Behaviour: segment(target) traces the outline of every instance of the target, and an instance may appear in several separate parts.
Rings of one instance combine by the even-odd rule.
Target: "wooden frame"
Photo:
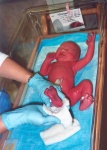
[[[85,30],[81,32],[95,32],[100,34],[101,35],[99,47],[99,52],[98,69],[98,74],[97,78],[96,93],[95,99],[94,114],[95,114],[94,117],[93,134],[93,142],[94,140],[92,147],[93,150],[97,150],[99,149],[100,137],[101,118],[102,116],[102,108],[103,90],[104,79],[105,61],[105,56],[106,38],[106,29],[105,25],[106,23],[105,21],[104,8],[103,4],[97,4],[97,7],[95,8],[90,8],[82,10],[82,14],[84,15],[93,14],[97,14],[98,18],[98,29],[91,30],[85,31]],[[32,66],[36,55],[37,55],[37,49],[41,40],[45,38],[48,38],[56,36],[61,34],[54,34],[49,35],[48,30],[48,23],[46,22],[50,21],[50,18],[48,14],[42,14],[41,17],[41,21],[42,31],[43,35],[39,36],[36,41],[36,43],[30,58],[29,62],[27,66],[28,69],[31,69]],[[18,107],[21,98],[24,91],[25,85],[23,84],[21,84],[14,104],[13,107],[14,108]],[[4,143],[7,137],[9,132],[7,130],[7,132],[3,134],[2,138],[0,141],[0,149],[2,150],[3,146]],[[102,13],[101,14],[101,9],[104,12]],[[102,18],[104,21],[103,20],[101,24],[101,22]],[[60,33],[63,34],[65,33]]]
[[[98,29],[100,25],[100,11],[99,11],[101,6],[99,3],[96,8],[91,8],[90,10],[90,8],[82,10],[81,11],[82,15],[85,16],[83,15],[97,14],[98,20]],[[49,15],[43,14],[41,16],[41,22],[43,35],[48,35],[49,34],[48,29],[48,21],[50,21],[51,20]]]

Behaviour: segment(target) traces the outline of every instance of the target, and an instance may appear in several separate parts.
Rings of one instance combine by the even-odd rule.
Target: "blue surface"
[[[91,105],[87,110],[83,111],[79,111],[79,106],[80,102],[79,101],[76,105],[71,108],[74,115],[76,119],[80,122],[81,128],[81,130],[72,136],[65,140],[61,142],[52,145],[46,146],[44,144],[41,138],[40,137],[39,133],[47,128],[49,128],[49,126],[40,126],[38,127],[33,125],[25,124],[27,125],[22,125],[12,130],[12,132],[9,138],[9,139],[14,141],[16,138],[18,141],[16,147],[18,147],[14,150],[91,150],[91,148],[92,142],[91,144],[92,136],[93,116],[94,116],[93,112],[93,108],[94,104]],[[62,42],[71,40],[78,43],[78,44],[81,48],[81,57],[85,57],[84,56],[87,51],[87,46],[85,42],[87,38],[87,34],[85,33],[74,33],[72,34],[68,34],[49,39],[43,39],[41,43],[38,50],[39,51],[39,55],[37,60],[34,66],[34,71],[39,71],[40,66],[42,61],[38,61],[42,58],[43,59],[50,48],[53,52],[55,47],[57,50],[57,46],[61,44]],[[83,80],[84,79],[89,79],[92,81],[93,85],[93,95],[94,97],[97,72],[98,56],[98,47],[99,35],[97,35],[96,38],[95,47],[95,51],[94,56],[91,62],[85,67],[77,73],[75,80],[75,84],[77,84]],[[23,105],[28,104],[33,102],[34,103],[38,101],[39,97],[36,93],[36,96],[34,92],[31,88],[28,88],[27,92],[24,98]]]
[[[0,114],[5,113],[3,112],[9,111],[12,107],[12,103],[11,103],[9,94],[3,89],[0,91]]]
[[[11,103],[9,94],[3,89],[0,91],[0,115],[5,112],[11,110],[12,106],[12,103]],[[1,133],[0,135],[0,139],[2,137]]]

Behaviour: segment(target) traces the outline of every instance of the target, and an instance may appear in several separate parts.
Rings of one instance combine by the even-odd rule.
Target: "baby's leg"
[[[52,86],[48,87],[50,88],[46,88],[46,90],[44,92],[45,95],[49,97],[52,103],[52,105],[56,106],[57,107],[61,107],[63,105],[62,101],[58,95],[56,89]]]
[[[68,96],[70,99],[71,106],[75,105],[79,100],[81,100],[80,103],[80,108],[78,109],[83,110],[84,110],[88,108],[93,102],[92,92],[93,88],[92,87],[92,83],[88,80],[83,80],[82,82],[75,87],[71,89],[68,95]]]

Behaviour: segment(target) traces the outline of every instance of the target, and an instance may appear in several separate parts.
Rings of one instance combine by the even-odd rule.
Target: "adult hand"
[[[30,123],[28,124],[38,125],[36,126],[51,124],[59,124],[60,122],[60,120],[56,117],[47,115],[43,110],[43,106],[41,105],[30,105],[20,108],[17,109],[9,112],[7,112],[1,115],[2,119],[2,120],[4,124],[8,130],[12,130],[11,129],[23,124]]]
[[[42,102],[46,104],[48,108],[50,106],[50,102],[49,97],[47,97],[44,93],[45,90],[51,86],[54,86],[56,88],[58,95],[61,99],[62,101],[65,97],[65,96],[61,91],[60,86],[54,84],[46,80],[40,75],[37,73],[29,80],[28,85],[29,86],[35,89],[36,93],[37,91],[40,96],[42,100]]]

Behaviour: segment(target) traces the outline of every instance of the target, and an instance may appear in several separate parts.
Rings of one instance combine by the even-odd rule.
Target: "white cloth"
[[[0,67],[4,61],[8,56],[9,58],[9,56],[1,52],[0,53]]]
[[[75,119],[73,119],[67,107],[69,106],[69,101],[65,98],[63,101],[63,105],[59,110],[57,109],[53,109],[46,107],[46,105],[43,106],[43,109],[47,114],[52,115],[57,117],[61,120],[61,124],[57,124],[46,130],[42,132],[40,132],[40,135],[45,144],[46,145],[50,145],[61,141],[66,139],[74,134],[79,131],[81,127],[80,126],[79,122]],[[55,112],[52,111],[55,110]]]
[[[75,119],[74,120],[72,126],[67,127],[69,128],[63,128],[65,127],[61,124],[57,124],[53,126],[47,130],[46,130],[42,132],[40,132],[40,135],[45,144],[46,145],[50,145],[55,143],[60,142],[68,138],[73,135],[81,129],[79,122]]]
[[[63,106],[58,108],[54,107],[48,107],[45,105],[43,105],[43,109],[47,114],[55,116],[60,119],[61,123],[64,127],[65,128],[66,128],[72,125],[72,117],[67,107],[69,106],[69,102],[67,98],[64,98],[63,102]]]

